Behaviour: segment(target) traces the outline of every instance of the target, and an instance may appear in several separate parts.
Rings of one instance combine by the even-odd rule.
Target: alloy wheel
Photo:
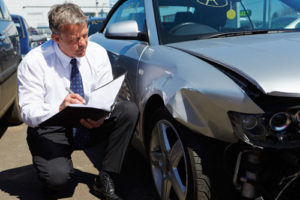
[[[150,143],[150,159],[152,172],[155,184],[158,192],[162,200],[176,199],[181,200],[185,200],[187,195],[188,179],[187,165],[187,161],[185,152],[184,147],[178,133],[176,128],[169,121],[165,120],[159,120],[155,125],[152,132]]]

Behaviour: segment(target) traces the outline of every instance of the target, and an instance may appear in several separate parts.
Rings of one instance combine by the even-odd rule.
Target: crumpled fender
[[[150,96],[155,94],[161,97],[166,107],[175,119],[196,133],[211,137],[220,140],[230,142],[234,142],[238,140],[233,131],[231,123],[227,115],[227,111],[234,111],[248,113],[254,112],[257,113],[264,113],[231,79],[226,76],[223,77],[224,84],[220,84],[221,88],[217,90],[213,87],[211,87],[209,82],[201,86],[202,82],[190,80],[190,82],[185,81],[177,76],[176,77],[171,73],[166,73],[166,74],[157,79],[153,80],[150,85],[147,86],[147,92],[144,97],[142,102],[146,103],[146,101]]]

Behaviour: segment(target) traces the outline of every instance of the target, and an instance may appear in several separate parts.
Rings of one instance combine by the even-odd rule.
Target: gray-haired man
[[[53,6],[49,13],[49,24],[52,31],[52,39],[31,51],[25,56],[18,69],[18,80],[19,102],[23,120],[28,125],[27,140],[33,158],[33,162],[39,178],[46,189],[51,192],[62,189],[70,180],[73,170],[71,154],[74,149],[83,149],[93,143],[107,139],[107,145],[101,171],[95,180],[94,192],[102,193],[106,199],[121,199],[115,192],[113,181],[111,177],[120,172],[125,153],[137,121],[138,113],[137,106],[130,102],[117,103],[109,118],[102,118],[98,120],[80,119],[81,128],[51,126],[42,128],[39,124],[63,109],[71,103],[85,103],[84,95],[89,94],[94,87],[107,83],[113,79],[110,62],[106,52],[101,46],[88,41],[87,18],[76,4],[69,3]],[[76,89],[75,94],[69,94],[64,88],[69,87]],[[85,136],[78,140],[73,139],[80,133]]]

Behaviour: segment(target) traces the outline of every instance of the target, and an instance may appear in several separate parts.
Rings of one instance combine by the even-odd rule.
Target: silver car
[[[298,16],[300,11],[300,0],[120,0],[112,9],[99,33],[92,35],[90,40],[100,44],[108,51],[115,77],[127,71],[127,78],[120,94],[121,99],[133,101],[140,107],[140,117],[132,143],[148,160],[158,194],[162,200],[176,199],[182,200],[233,199],[245,198],[252,199],[300,199],[298,190],[300,185],[298,181],[300,165],[300,35],[299,29],[272,28],[272,19],[285,16]]]

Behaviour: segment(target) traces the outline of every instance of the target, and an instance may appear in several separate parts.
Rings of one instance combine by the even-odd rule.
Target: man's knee
[[[71,176],[73,169],[71,160],[67,158],[63,157],[59,157],[54,159],[45,161],[43,165],[39,165],[36,162],[38,170],[38,175],[41,181],[44,185],[47,188],[51,189],[56,190],[60,189],[66,185],[71,178]]]
[[[138,117],[139,112],[138,108],[135,103],[131,102],[129,102],[125,101],[127,102],[122,102],[121,105],[120,105],[123,117],[125,119],[128,121],[131,121],[135,123]]]
[[[62,168],[58,168],[49,170],[48,185],[50,187],[56,189],[60,188],[66,185],[70,179],[71,178],[71,174],[69,169],[64,168],[60,167]]]

